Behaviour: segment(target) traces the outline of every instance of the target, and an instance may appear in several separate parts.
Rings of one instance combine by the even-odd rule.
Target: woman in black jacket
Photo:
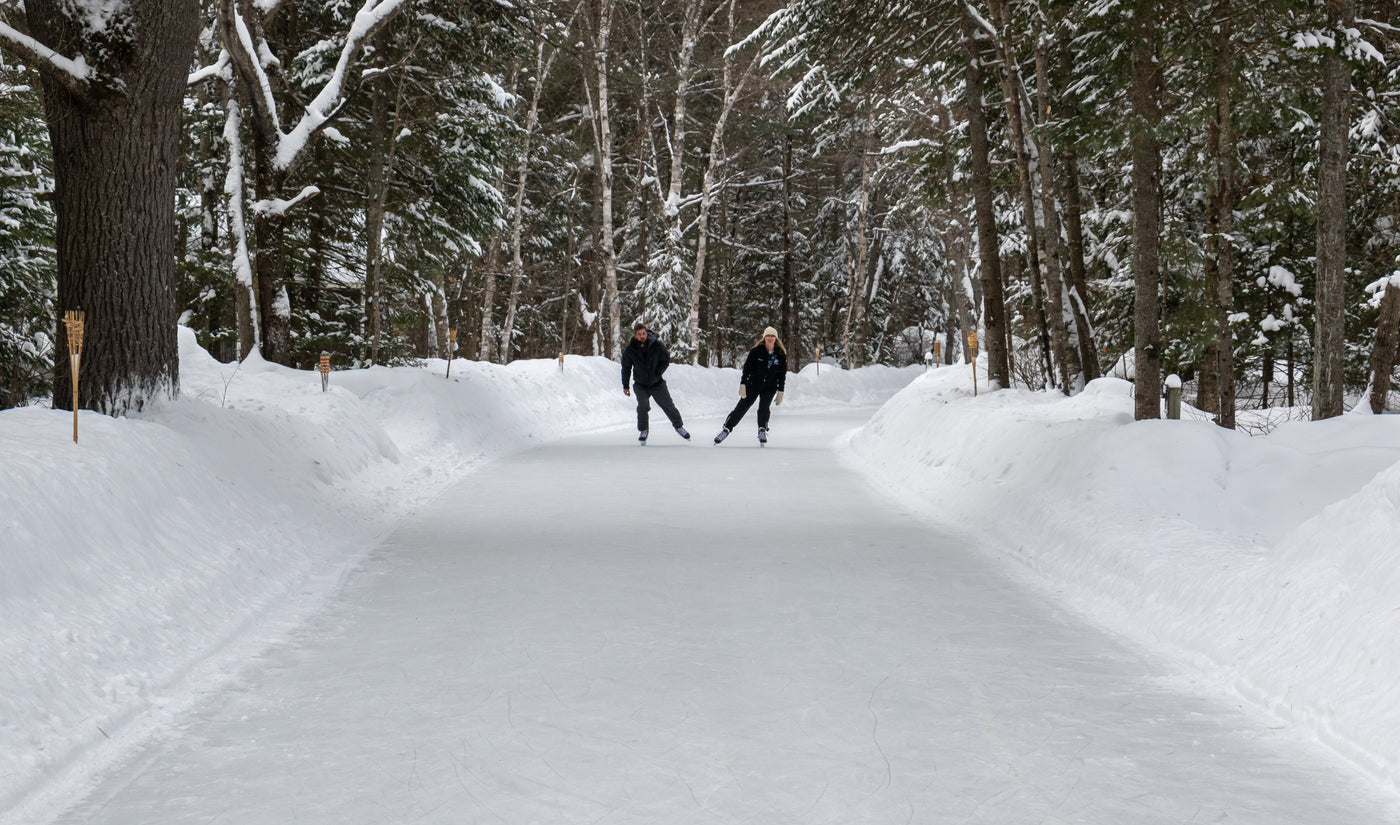
[[[787,372],[785,350],[774,328],[768,326],[764,331],[762,341],[749,352],[744,364],[739,391],[740,400],[725,421],[722,430],[715,436],[714,444],[720,444],[743,417],[755,401],[759,401],[758,418],[758,437],[760,444],[766,444],[768,426],[770,418],[770,403],[781,405]]]

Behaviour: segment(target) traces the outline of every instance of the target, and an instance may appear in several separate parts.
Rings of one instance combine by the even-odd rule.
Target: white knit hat
[[[778,337],[778,333],[773,327],[769,326],[764,329],[763,334],[764,337],[770,336]]]

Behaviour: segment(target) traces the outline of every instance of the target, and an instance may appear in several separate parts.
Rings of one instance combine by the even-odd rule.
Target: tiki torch
[[[83,340],[84,312],[80,310],[71,310],[64,313],[64,322],[67,333],[67,341],[70,363],[72,386],[73,442],[78,443],[79,378],[80,364]]]

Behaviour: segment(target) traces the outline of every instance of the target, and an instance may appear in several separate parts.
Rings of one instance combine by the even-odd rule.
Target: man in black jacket
[[[682,418],[672,400],[663,375],[670,363],[668,351],[659,338],[648,330],[643,322],[634,326],[633,338],[623,350],[621,361],[621,377],[624,394],[630,396],[629,377],[633,380],[632,387],[636,392],[639,442],[645,445],[648,435],[648,414],[650,407],[650,401],[653,397],[681,437],[689,441],[690,435],[683,425]]]

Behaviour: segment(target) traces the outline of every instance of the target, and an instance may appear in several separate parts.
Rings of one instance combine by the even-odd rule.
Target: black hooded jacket
[[[760,343],[749,352],[743,367],[741,381],[744,385],[760,392],[775,392],[784,390],[787,368],[785,353],[782,348],[776,345],[770,354],[765,344]]]
[[[637,341],[634,336],[623,350],[621,361],[621,381],[624,389],[630,389],[629,378],[635,371],[635,383],[640,387],[649,388],[659,385],[663,380],[663,374],[669,365],[669,354],[665,346],[655,334],[648,330],[645,344]]]

